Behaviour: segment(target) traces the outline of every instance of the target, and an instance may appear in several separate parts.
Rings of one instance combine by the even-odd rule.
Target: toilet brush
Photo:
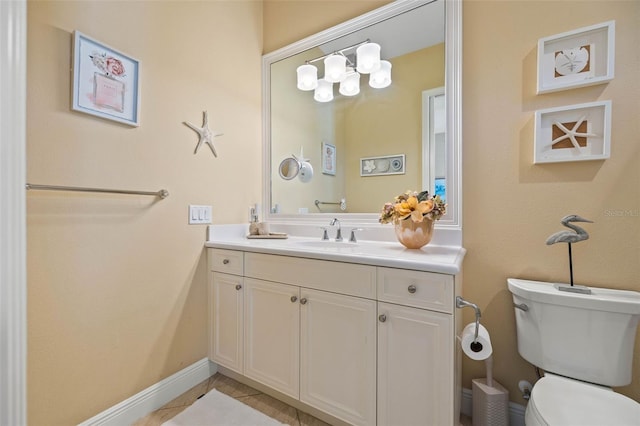
[[[472,379],[472,403],[473,407],[472,414],[472,422],[473,426],[508,426],[509,422],[508,409],[509,398],[507,390],[497,382],[493,380],[493,360],[491,355],[485,361],[487,373],[486,379]]]

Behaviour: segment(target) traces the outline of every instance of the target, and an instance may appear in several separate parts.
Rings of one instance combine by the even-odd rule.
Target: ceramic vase
[[[419,249],[429,243],[432,239],[434,227],[434,221],[425,218],[422,222],[415,222],[409,218],[407,219],[398,221],[395,225],[395,231],[398,241],[406,247],[410,249]]]

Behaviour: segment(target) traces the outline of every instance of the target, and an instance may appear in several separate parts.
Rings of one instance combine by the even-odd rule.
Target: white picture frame
[[[405,165],[406,163],[404,154],[392,155],[360,158],[360,177],[375,176],[380,176],[405,174]]]
[[[611,109],[612,104],[610,100],[602,101],[551,108],[536,111],[535,116],[534,145],[534,164],[595,160],[603,160],[610,157]]]
[[[73,70],[72,93],[72,110],[81,112],[136,127],[139,126],[139,106],[140,100],[139,69],[140,65],[139,61],[77,31],[73,33]]]
[[[564,90],[606,83],[614,78],[615,38],[615,21],[608,21],[602,23],[539,39],[538,44],[538,61],[537,94],[549,93]]]
[[[321,154],[322,162],[322,173],[328,175],[336,175],[336,156],[337,154],[335,145],[326,142],[322,142],[322,156]]]

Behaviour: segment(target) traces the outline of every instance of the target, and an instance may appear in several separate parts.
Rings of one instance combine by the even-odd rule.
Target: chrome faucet
[[[331,226],[333,226],[337,224],[338,227],[335,240],[337,242],[341,242],[343,239],[341,233],[341,228],[340,221],[336,218],[335,218],[331,220],[330,225]]]

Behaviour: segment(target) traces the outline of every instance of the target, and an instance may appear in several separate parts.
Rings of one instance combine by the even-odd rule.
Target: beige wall
[[[28,195],[28,423],[35,425],[75,425],[207,356],[206,309],[205,226],[187,225],[187,204],[213,204],[214,223],[237,223],[246,221],[247,206],[260,200],[261,158],[261,106],[262,2],[164,2],[28,1],[28,182],[35,183],[146,190],[169,189],[170,197],[155,203],[151,197],[29,191]],[[71,33],[76,29],[141,60],[141,127],[135,128],[70,111]],[[209,111],[210,127],[225,134],[216,140],[217,159],[205,145],[194,155],[198,135],[181,123],[188,121],[201,126],[203,110]]]
[[[512,393],[511,398],[519,402],[517,380],[535,378],[532,367],[517,355],[515,329],[510,297],[505,281],[509,277],[568,282],[567,248],[563,245],[545,246],[546,237],[562,228],[559,221],[565,214],[579,214],[596,222],[585,226],[592,238],[574,246],[574,276],[579,283],[640,291],[640,190],[640,152],[638,119],[640,112],[639,56],[625,52],[637,52],[640,44],[640,3],[636,1],[509,1],[464,1],[463,140],[464,247],[468,250],[464,263],[464,296],[482,306],[484,324],[492,331],[495,357],[495,375]],[[616,48],[615,79],[607,84],[543,95],[535,95],[537,39],[608,20],[616,20]],[[604,161],[532,165],[534,110],[597,100],[612,100],[611,158]],[[636,338],[633,384],[619,390],[640,401],[640,338]],[[463,366],[466,387],[470,378],[483,376],[483,365],[466,359]]]
[[[409,189],[418,191],[425,190],[433,192],[435,188],[422,188],[422,91],[444,86],[444,44],[440,44],[391,59],[393,85],[383,89],[373,89],[367,85],[367,76],[362,76],[362,98],[368,102],[359,102],[355,98],[351,103],[351,108],[345,111],[344,118],[345,136],[347,196],[351,213],[365,213],[378,212],[385,203],[392,201],[395,196]],[[384,176],[360,177],[360,158],[386,155],[405,154],[405,174]]]
[[[592,238],[574,247],[575,280],[590,285],[640,290],[640,248],[640,166],[639,120],[640,112],[640,66],[636,52],[640,41],[640,3],[633,1],[479,1],[464,0],[463,89],[463,163],[464,245],[468,251],[464,264],[464,296],[480,305],[483,312],[483,322],[491,332],[495,357],[494,377],[510,390],[512,400],[523,403],[516,385],[519,379],[535,380],[534,368],[517,354],[514,318],[505,278],[513,276],[532,279],[566,281],[568,277],[566,247],[544,245],[545,237],[562,228],[558,220],[566,214],[577,213],[596,222],[586,225]],[[544,95],[535,95],[537,40],[543,37],[612,19],[616,19],[616,78],[607,84]],[[543,108],[608,99],[613,100],[612,143],[611,158],[605,161],[540,165],[532,165],[534,111]],[[319,15],[305,13],[301,4],[293,5],[289,2],[266,2],[264,43],[267,50],[272,50],[350,18],[387,2],[357,2],[361,8],[348,9],[335,2],[327,2]],[[640,401],[640,336],[636,341],[633,384],[618,390]],[[469,388],[471,378],[485,376],[483,363],[464,359],[463,386]],[[471,312],[465,312],[465,321],[472,321]]]
[[[186,225],[188,204],[213,204],[215,223],[244,222],[248,205],[260,199],[260,55],[387,3],[383,1],[267,1],[264,5],[264,49],[262,4],[253,2],[28,2],[28,182],[152,190],[167,188],[172,195],[156,204],[148,197],[28,192],[28,412],[30,424],[70,424],[80,422],[206,356],[206,272],[202,246],[206,228]],[[465,296],[480,305],[495,345],[495,378],[509,388],[516,402],[518,379],[534,380],[532,367],[517,356],[513,315],[505,281],[508,276],[566,281],[566,254],[562,246],[545,247],[545,237],[560,228],[559,218],[573,211],[596,221],[588,226],[592,239],[575,247],[576,279],[589,284],[640,290],[638,244],[640,237],[639,98],[638,57],[621,53],[638,51],[640,2],[464,1],[464,194]],[[141,127],[133,128],[69,111],[71,33],[75,28],[141,60]],[[610,19],[616,19],[616,79],[605,85],[535,96],[536,45],[538,38]],[[536,109],[601,99],[613,99],[612,158],[606,161],[532,166],[533,113]],[[216,142],[219,158],[214,158],[206,147],[193,156],[197,136],[181,122],[199,123],[204,109],[209,110],[211,127],[225,133]],[[640,401],[640,342],[637,338],[633,384],[620,391]],[[464,386],[484,374],[481,363],[464,360]]]
[[[309,36],[375,9],[391,1],[382,0],[263,0],[264,6],[264,53],[271,52],[303,38]]]
[[[344,186],[344,174],[341,162],[336,163],[336,175],[327,175],[322,173],[322,160],[321,153],[323,141],[335,145],[340,159],[344,151],[335,129],[334,121],[336,102],[318,103],[313,99],[314,91],[303,91],[296,89],[296,69],[308,59],[322,56],[323,52],[320,48],[307,50],[303,55],[295,55],[277,62],[271,65],[271,137],[274,142],[271,146],[271,170],[275,171],[271,183],[273,208],[277,203],[282,214],[297,214],[300,208],[306,208],[311,214],[319,211],[314,202],[316,200],[335,202],[345,195]],[[297,178],[290,180],[283,180],[278,176],[277,171],[281,161],[294,155],[299,158],[301,150],[314,169],[313,180],[304,183]],[[337,206],[322,205],[322,212],[339,211]]]

